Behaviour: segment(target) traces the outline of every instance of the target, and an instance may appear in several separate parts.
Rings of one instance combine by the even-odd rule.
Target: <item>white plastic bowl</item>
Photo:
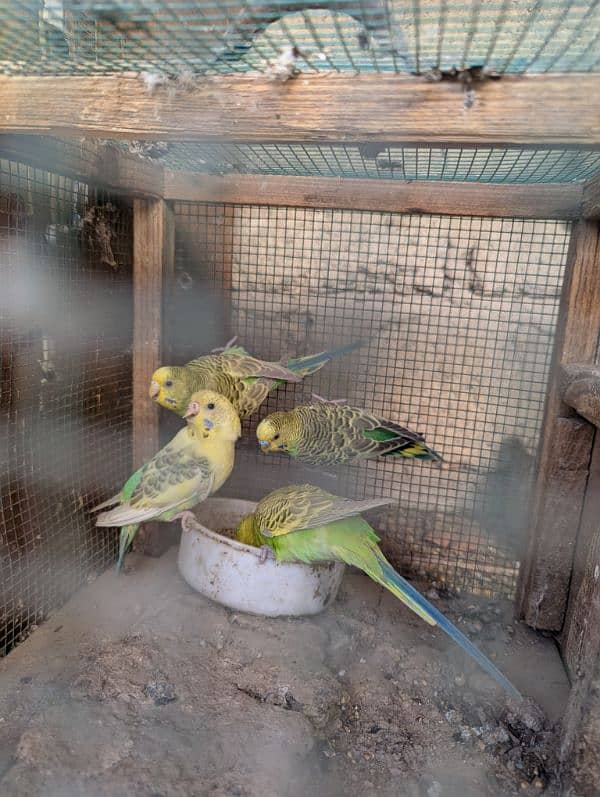
[[[260,550],[227,538],[211,530],[235,528],[243,517],[253,511],[257,504],[247,501],[223,498],[211,498],[194,509],[198,523],[194,530],[182,531],[178,557],[179,571],[187,583],[194,589],[209,598],[231,608],[245,612],[274,617],[316,614],[331,604],[337,595],[345,567],[340,563],[326,563],[311,565],[299,563],[279,563],[270,558],[260,564]]]

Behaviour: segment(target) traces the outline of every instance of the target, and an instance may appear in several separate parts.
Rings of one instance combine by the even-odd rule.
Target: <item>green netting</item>
[[[585,72],[600,70],[600,0],[472,0],[463,4],[449,0],[271,0],[213,0],[175,0],[171,2],[124,0],[0,0],[0,70],[8,73],[39,74],[135,71],[206,74],[273,70],[274,63],[303,71],[366,71],[427,73],[433,70],[463,70],[476,66],[500,73]]]
[[[386,147],[370,144],[365,145],[285,143],[236,144],[207,142],[162,144],[154,142],[145,147],[138,142],[127,147],[131,150],[156,155],[165,166],[175,170],[221,174],[236,173],[369,178],[409,180],[432,180],[505,183],[575,182],[588,179],[600,172],[600,151],[596,149],[542,148],[436,147],[418,146]]]

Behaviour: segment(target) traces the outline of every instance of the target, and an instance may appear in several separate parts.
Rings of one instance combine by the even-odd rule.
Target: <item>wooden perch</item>
[[[562,400],[570,407],[596,427],[600,427],[600,367],[578,364],[573,364],[562,367],[561,372]]]
[[[0,76],[0,132],[49,133],[126,139],[326,142],[408,142],[434,146],[444,143],[509,144],[560,144],[597,146],[600,136],[600,77],[593,74],[504,76],[499,80],[486,80],[473,84],[474,100],[467,108],[462,84],[452,81],[432,82],[412,75],[356,74],[303,74],[282,84],[258,75],[238,75],[199,78],[192,89],[178,84],[175,78],[151,91],[137,75],[87,76]]]

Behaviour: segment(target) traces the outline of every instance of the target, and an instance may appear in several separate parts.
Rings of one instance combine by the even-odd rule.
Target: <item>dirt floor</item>
[[[383,590],[358,573],[347,573],[337,602],[322,615],[307,619],[268,619],[232,612],[194,593],[178,575],[174,547],[159,560],[130,555],[123,577],[108,571],[79,593],[0,664],[0,793],[5,797],[125,797],[256,796],[291,797],[310,794],[326,797],[351,794],[426,797],[557,793],[551,781],[556,770],[554,724],[560,718],[569,688],[554,644],[512,620],[510,605],[441,596],[428,585],[417,585],[491,656],[530,700],[517,710],[441,633],[424,625]]]

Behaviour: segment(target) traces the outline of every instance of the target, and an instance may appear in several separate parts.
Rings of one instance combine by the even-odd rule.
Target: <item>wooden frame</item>
[[[0,134],[0,157],[21,162],[39,169],[50,169],[68,177],[105,188],[116,193],[124,193],[132,197],[161,197],[164,192],[163,184],[164,180],[162,167],[134,155],[130,155],[117,147],[89,139],[83,141],[65,140],[28,135]]]
[[[171,278],[174,264],[174,222],[172,208],[162,199],[135,199],[133,215],[133,276],[134,298],[133,369],[133,452],[134,468],[138,467],[156,453],[160,446],[158,409],[149,399],[148,393],[152,374],[161,363],[163,331],[163,298],[165,287]],[[164,552],[170,543],[168,536],[158,531],[156,524],[146,524],[137,546],[154,556]]]
[[[468,105],[460,81],[429,82],[422,76],[375,74],[348,75],[343,74],[304,74],[283,83],[249,75],[203,78],[191,88],[171,80],[151,91],[138,76],[120,75],[100,76],[0,77],[0,132],[42,133],[89,135],[104,138],[179,140],[217,139],[234,141],[411,142],[433,145],[443,143],[597,145],[600,140],[599,81],[593,74],[507,76],[474,84],[474,100]]]
[[[584,184],[583,192],[582,215],[586,218],[600,218],[600,175],[598,175]]]
[[[595,211],[595,180],[584,186],[579,183],[504,184],[427,181],[378,180],[361,178],[289,177],[277,175],[248,175],[232,174],[225,176],[176,172],[124,152],[119,148],[89,140],[83,142],[63,141],[47,137],[0,134],[0,156],[19,161],[38,168],[47,168],[49,163],[59,173],[135,197],[159,197],[169,201],[214,202],[350,209],[405,213],[424,213],[575,220],[584,214],[584,205],[590,215]]]
[[[600,325],[600,241],[598,224],[594,221],[581,220],[574,229],[569,250],[556,334],[551,375],[547,397],[531,523],[529,552],[521,571],[519,591],[520,611],[526,622],[536,628],[559,632],[564,623],[575,547],[586,487],[595,428],[572,412],[563,400],[560,366],[581,362],[593,363],[597,354]]]
[[[544,184],[536,185],[467,183],[463,182],[382,180],[359,178],[295,177],[252,175],[229,175],[222,177],[203,174],[192,175],[166,170],[164,178],[164,195],[166,199],[195,202],[215,202],[342,209],[355,209],[404,213],[436,213],[458,215],[503,216],[554,219],[574,219],[580,216],[583,193],[581,184]]]

